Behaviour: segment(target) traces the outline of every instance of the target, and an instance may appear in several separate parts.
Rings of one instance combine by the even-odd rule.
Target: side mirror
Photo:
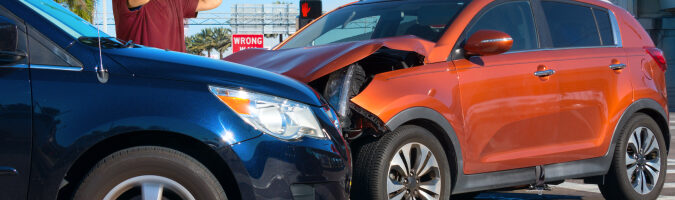
[[[0,65],[6,65],[13,64],[25,58],[26,56],[27,55],[23,52],[19,51],[0,51]]]
[[[511,36],[506,33],[500,31],[490,30],[479,30],[469,37],[469,38],[465,44],[464,49],[467,53],[467,55],[477,55],[484,56],[495,55],[500,54],[506,52],[511,49],[513,44],[513,40]]]
[[[0,38],[3,38],[0,41],[0,65],[6,65],[15,63],[21,60],[26,57],[26,54],[18,49],[18,41],[19,43],[18,34],[18,29],[16,25],[3,18],[0,18]]]

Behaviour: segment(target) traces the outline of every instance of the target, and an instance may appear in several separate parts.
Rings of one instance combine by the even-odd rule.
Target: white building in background
[[[231,17],[229,21],[233,34],[275,34],[288,35],[293,34],[296,30],[296,20],[299,13],[297,4],[233,4],[231,7]]]
[[[607,1],[619,6],[622,7],[630,12],[634,15],[635,15],[635,5],[634,0],[604,0],[602,1]],[[659,1],[657,0],[650,0],[653,1]]]

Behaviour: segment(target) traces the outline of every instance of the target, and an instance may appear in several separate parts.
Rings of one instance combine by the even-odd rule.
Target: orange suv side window
[[[603,9],[599,9],[581,5],[552,1],[543,1],[541,4],[546,17],[551,37],[553,48],[582,47],[605,46],[614,45],[614,39],[612,35],[611,23],[607,11]]]
[[[593,8],[595,18],[597,22],[598,26],[598,30],[600,31],[600,35],[603,47],[604,46],[616,45],[615,40],[613,34],[613,30],[611,20],[608,11],[604,9],[599,9]]]

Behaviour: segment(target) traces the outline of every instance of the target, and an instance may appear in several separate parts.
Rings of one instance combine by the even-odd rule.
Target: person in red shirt
[[[222,2],[222,0],[113,0],[113,8],[116,27],[117,38],[127,41],[142,45],[175,51],[186,52],[184,34],[184,18],[195,18],[198,12],[217,8]]]

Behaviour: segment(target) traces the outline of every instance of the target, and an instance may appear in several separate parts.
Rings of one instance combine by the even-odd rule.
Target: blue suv
[[[332,109],[309,87],[284,76],[236,64],[121,42],[105,34],[51,0],[1,0],[0,6],[0,193],[3,199],[235,199],[348,199],[351,168],[350,152],[340,132],[338,119]]]

